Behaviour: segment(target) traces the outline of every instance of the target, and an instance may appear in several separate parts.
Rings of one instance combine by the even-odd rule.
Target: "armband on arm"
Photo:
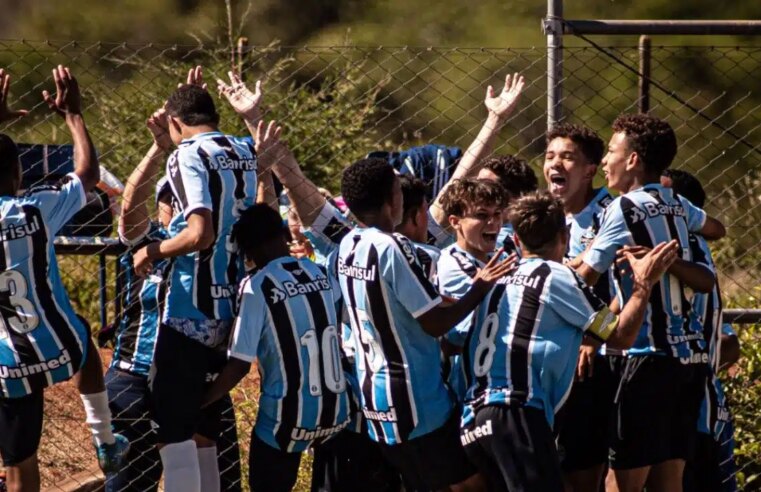
[[[585,333],[589,335],[603,343],[609,338],[616,328],[618,321],[618,316],[616,315],[606,306],[591,318]]]

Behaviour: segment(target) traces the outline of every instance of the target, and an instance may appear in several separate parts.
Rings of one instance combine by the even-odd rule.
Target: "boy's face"
[[[543,172],[550,193],[564,202],[581,194],[585,194],[592,185],[593,178],[597,170],[597,166],[586,158],[577,144],[569,138],[557,137],[550,142],[546,150]]]
[[[630,149],[624,132],[617,132],[612,136],[608,146],[608,150],[602,162],[605,176],[608,188],[626,194],[629,190],[633,181],[632,170],[633,172],[636,159],[633,159],[633,154]]]
[[[502,212],[500,208],[494,205],[480,205],[473,207],[469,207],[467,213],[462,217],[451,216],[450,221],[457,232],[458,242],[466,251],[484,254],[492,253],[496,248],[497,238],[503,223],[502,218]]]

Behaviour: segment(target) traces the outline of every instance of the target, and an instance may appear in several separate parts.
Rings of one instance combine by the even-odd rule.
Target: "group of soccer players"
[[[256,364],[260,375],[260,399],[249,451],[249,484],[253,491],[286,491],[294,488],[303,451],[314,448],[312,489],[391,491],[481,490],[550,491],[732,490],[731,422],[716,371],[737,359],[736,340],[721,323],[721,299],[708,243],[725,235],[724,227],[700,208],[706,196],[693,176],[669,169],[678,149],[675,134],[667,122],[648,115],[622,115],[613,124],[609,147],[589,128],[561,123],[549,132],[543,170],[548,189],[538,192],[538,179],[525,160],[491,151],[524,90],[521,75],[507,76],[502,91],[487,90],[485,124],[453,170],[451,180],[433,190],[414,175],[401,175],[384,159],[369,156],[345,167],[340,184],[346,212],[305,176],[276,123],[262,121],[260,83],[252,91],[233,73],[217,89],[249,128],[250,138],[222,134],[218,112],[198,66],[146,122],[154,141],[126,183],[118,233],[125,246],[125,311],[117,326],[114,356],[105,378],[85,324],[76,317],[61,284],[52,247],[53,234],[83,205],[84,191],[98,182],[97,159],[81,116],[77,83],[65,67],[55,69],[56,95],[44,94],[50,107],[65,116],[75,142],[76,170],[59,185],[32,188],[19,197],[20,171],[15,143],[1,136],[0,161],[7,185],[0,202],[3,249],[0,253],[0,450],[12,490],[38,490],[36,451],[42,426],[42,389],[79,373],[78,382],[109,490],[156,490],[162,472],[167,492],[237,490],[241,488],[231,391]],[[0,70],[0,120],[22,116],[7,109],[8,76]],[[592,186],[601,165],[608,189]],[[288,199],[288,221],[280,214],[278,202]]]

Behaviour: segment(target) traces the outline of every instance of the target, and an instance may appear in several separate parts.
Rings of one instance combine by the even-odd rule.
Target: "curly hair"
[[[494,206],[502,209],[506,202],[505,189],[499,184],[491,181],[471,179],[453,180],[441,198],[441,206],[447,216],[451,215],[461,217],[465,215],[468,211],[480,206]]]
[[[388,202],[393,192],[393,185],[396,175],[394,170],[387,161],[379,158],[366,158],[355,162],[343,171],[341,185],[341,193],[345,202],[353,214],[359,215],[380,210],[384,203]]]
[[[615,133],[623,132],[632,151],[637,153],[643,164],[647,173],[658,176],[671,165],[677,151],[677,142],[675,134],[671,126],[664,120],[646,114],[622,114],[614,122],[612,128]]]
[[[545,190],[524,195],[513,201],[508,208],[508,214],[509,220],[524,247],[534,253],[541,253],[544,249],[553,244],[560,232],[565,231],[565,214],[562,202]]]
[[[426,197],[427,188],[425,184],[421,179],[408,175],[401,175],[400,179],[403,198],[403,222],[405,222],[415,215],[422,205]]]
[[[672,169],[666,169],[662,175],[671,179],[673,191],[678,194],[686,198],[692,203],[698,207],[703,208],[706,200],[706,193],[699,180],[693,175],[687,171]]]
[[[279,213],[267,205],[262,203],[253,205],[242,212],[237,222],[233,225],[231,233],[231,240],[246,256],[250,258],[248,253],[260,246],[280,236],[285,238],[289,233],[288,229]]]
[[[166,110],[170,115],[180,119],[185,124],[189,126],[210,125],[217,125],[219,122],[219,116],[216,110],[214,102],[209,92],[195,85],[182,85],[172,93],[166,103]]]
[[[594,165],[599,165],[605,152],[605,143],[595,131],[585,126],[567,123],[561,123],[556,125],[547,133],[546,140],[547,145],[556,138],[567,138],[577,145],[585,157]]]
[[[515,156],[511,155],[503,155],[489,158],[484,164],[484,168],[492,172],[498,176],[500,183],[505,190],[509,193],[510,197],[517,197],[523,194],[535,191],[538,187],[538,179],[534,171],[526,161]]]

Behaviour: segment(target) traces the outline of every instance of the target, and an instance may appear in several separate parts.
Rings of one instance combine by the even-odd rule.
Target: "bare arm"
[[[205,407],[226,396],[248,373],[251,367],[251,363],[232,357],[231,357],[218,376],[213,382],[204,395],[202,400],[201,407]]]
[[[229,70],[228,74],[230,81],[229,85],[221,79],[217,79],[219,94],[225,97],[233,108],[242,118],[252,136],[256,133],[257,127],[262,118],[260,106],[263,95],[262,88],[262,83],[260,80],[255,83],[255,89],[253,92],[247,88],[245,84],[237,73]]]
[[[712,217],[708,216],[704,225],[700,232],[703,237],[708,240],[717,240],[722,238],[726,236],[726,228],[721,222],[716,219]]]
[[[699,263],[691,262],[677,258],[667,272],[677,278],[683,283],[695,291],[702,293],[707,293],[711,292],[715,285],[716,279],[714,273],[707,267]],[[619,265],[625,262],[625,253],[630,253],[635,257],[643,257],[650,249],[643,246],[627,246],[617,252],[618,258],[615,263]]]
[[[739,340],[737,336],[734,336],[722,334],[720,340],[719,369],[721,370],[735,364],[739,359],[741,355]]]
[[[8,106],[8,98],[10,87],[11,76],[4,69],[0,68],[0,123],[13,120],[27,115],[29,110],[11,110]]]

